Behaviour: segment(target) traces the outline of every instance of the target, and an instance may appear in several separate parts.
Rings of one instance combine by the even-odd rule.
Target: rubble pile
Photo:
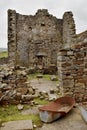
[[[23,68],[21,67],[17,69],[14,69],[14,67],[5,67],[5,68],[0,70],[0,104],[20,104],[18,103],[26,104],[24,103],[31,104],[35,104],[32,100],[37,97],[42,97],[43,94],[43,100],[44,98],[48,99],[48,94],[43,92],[42,93],[37,90],[39,89],[36,89],[30,85],[30,83],[28,79],[27,70],[27,69],[23,67]]]

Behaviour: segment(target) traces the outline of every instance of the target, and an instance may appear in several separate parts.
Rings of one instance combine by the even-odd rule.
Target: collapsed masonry
[[[32,106],[35,105],[37,105],[37,102],[33,100],[37,98],[48,100],[50,100],[50,98],[47,92],[43,91],[39,91],[38,89],[33,86],[32,87],[28,78],[28,74],[29,70],[27,68],[23,67],[17,68],[15,71],[15,68],[10,66],[7,66],[1,69],[0,70],[0,105],[13,104],[28,104]]]
[[[8,43],[9,63],[15,65],[31,67],[36,67],[43,68],[48,67],[52,64],[54,64],[58,69],[59,81],[61,90],[64,94],[68,94],[73,96],[74,98],[75,96],[76,101],[86,101],[87,99],[87,85],[86,81],[87,73],[87,42],[83,42],[87,37],[87,31],[77,35],[76,32],[75,25],[72,12],[65,12],[62,19],[58,19],[54,16],[50,15],[46,9],[41,9],[43,10],[38,10],[36,14],[34,16],[30,15],[29,16],[25,15],[18,14],[15,10],[8,10]]]

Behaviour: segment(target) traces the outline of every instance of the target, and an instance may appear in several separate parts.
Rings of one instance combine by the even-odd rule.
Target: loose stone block
[[[73,51],[69,51],[68,50],[67,55],[71,56],[69,55],[73,55]]]
[[[4,122],[4,127],[1,128],[1,130],[32,130],[33,128],[32,120],[21,120],[17,121],[12,121],[5,123]]]

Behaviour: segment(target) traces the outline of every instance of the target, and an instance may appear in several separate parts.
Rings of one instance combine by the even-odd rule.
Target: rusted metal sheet
[[[73,107],[75,105],[75,101],[72,97],[66,96],[62,97],[61,97],[52,102],[48,103],[48,104],[41,107],[39,107],[40,115],[41,120],[44,122],[51,122],[61,117],[62,116],[66,115]]]

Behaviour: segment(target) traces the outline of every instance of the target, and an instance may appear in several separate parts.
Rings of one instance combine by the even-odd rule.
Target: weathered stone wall
[[[76,33],[75,24],[72,12],[65,12],[63,16],[63,47],[66,48],[71,48],[69,47],[73,44],[75,44],[76,37]]]
[[[9,16],[8,15],[9,20],[9,40],[8,44],[9,46],[9,58],[11,59],[15,59],[15,54],[16,56],[16,63],[23,66],[33,66],[40,63],[39,62],[38,59],[41,57],[44,65],[47,66],[51,64],[57,64],[57,53],[59,49],[62,44],[62,27],[63,21],[62,19],[58,19],[55,17],[49,14],[47,10],[45,9],[41,9],[43,10],[38,10],[37,12],[34,16],[30,15],[28,16],[19,14],[14,11],[9,10],[8,12]],[[11,27],[12,30],[10,30]],[[10,36],[10,35],[14,35],[12,36]],[[16,36],[15,34],[16,32]],[[16,55],[15,53],[16,51]],[[12,40],[14,41],[11,41]]]
[[[60,89],[62,93],[62,94],[67,95],[67,94],[73,96],[75,98],[77,102],[83,101],[87,101],[87,42],[82,42],[84,43],[80,43],[76,45],[74,45],[68,50],[69,49],[64,49],[59,52],[58,55],[58,70],[59,70],[58,72],[60,85]]]
[[[45,9],[40,10],[40,8],[34,16],[30,15],[28,16],[26,15],[22,15],[15,12],[17,11],[12,10],[8,10],[8,40],[9,58],[10,62],[12,62],[12,61],[18,65],[27,66],[31,67],[34,66],[41,64],[45,66],[50,66],[48,65],[53,64],[57,65],[57,54],[62,45],[63,45],[64,48],[68,48],[73,44],[75,44],[76,38],[75,25],[72,12],[65,12],[63,16],[63,19],[58,19],[55,17],[49,14],[47,10]],[[41,62],[43,63],[38,63]]]
[[[66,12],[63,17],[63,44],[62,49],[59,51],[58,56],[58,60],[57,58],[58,64],[58,73],[60,88],[60,90],[63,95],[68,95],[66,94],[73,96],[76,100],[77,102],[86,101],[87,99],[87,85],[86,81],[87,73],[87,40],[87,31],[86,31],[82,33],[77,35],[75,31],[75,25],[73,17],[73,14],[70,12]]]
[[[16,60],[16,11],[14,10],[10,10],[9,8],[8,13],[8,53],[9,59],[9,63],[14,64]]]
[[[77,43],[81,43],[82,42],[86,39],[87,41],[87,30],[79,34],[78,33],[76,37]]]

